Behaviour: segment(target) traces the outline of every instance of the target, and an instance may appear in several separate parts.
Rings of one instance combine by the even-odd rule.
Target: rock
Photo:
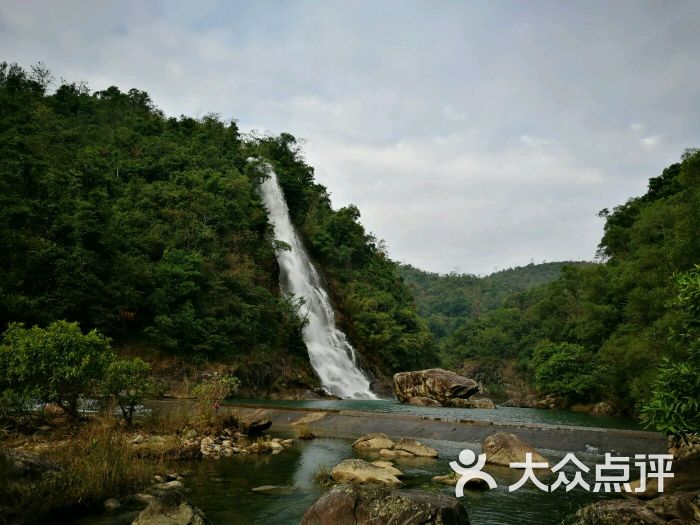
[[[394,466],[391,462],[378,460],[379,461],[373,461],[372,464],[387,471],[388,472],[397,477],[403,476],[403,472]]]
[[[121,506],[120,502],[117,499],[111,498],[105,501],[103,505],[106,511],[112,512],[120,508]]]
[[[602,401],[593,406],[591,413],[592,415],[609,416],[613,416],[618,414],[619,412],[617,408],[613,402],[609,401]]]
[[[488,482],[482,479],[478,478],[472,478],[465,483],[465,488],[473,490],[485,490],[489,489]],[[433,482],[454,486],[457,484],[459,477],[454,473],[442,476],[434,476],[432,479]]]
[[[429,457],[434,458],[438,457],[438,451],[430,447],[425,445],[414,439],[407,438],[403,438],[393,447],[397,451],[405,451],[420,457]]]
[[[373,433],[361,437],[354,442],[353,441],[352,447],[356,449],[371,450],[392,449],[395,444],[389,437],[382,433]]]
[[[658,480],[655,478],[646,480],[646,490],[640,493],[632,492],[628,493],[629,495],[637,498],[646,499],[653,498],[665,494],[692,491],[700,491],[700,474],[700,453],[673,461],[672,466],[673,477],[664,479],[664,489],[663,493],[659,493],[658,488]],[[630,483],[630,485],[633,490],[639,487],[639,480]]]
[[[154,475],[154,477],[153,478],[156,483],[162,483],[165,481],[163,477],[159,475]]]
[[[413,525],[469,525],[468,515],[464,506],[457,498],[439,493],[433,493],[414,490],[397,490],[379,486],[365,486],[337,485],[318,499],[306,512],[301,521],[301,525],[386,525],[390,524]]]
[[[267,430],[271,427],[272,423],[269,419],[266,418],[262,419],[257,419],[250,422],[246,425],[246,434],[249,436],[254,436],[258,435]]]
[[[177,491],[183,488],[185,486],[180,482],[176,480],[168,482],[157,483],[149,487],[148,491],[153,494],[157,496],[161,496],[171,492]]]
[[[381,449],[379,452],[380,456],[388,458],[409,457],[416,457],[411,453],[404,450]]]
[[[673,455],[675,459],[680,459],[684,457],[693,455],[700,454],[700,434],[697,433],[693,434],[688,434],[685,439],[679,436],[668,436],[668,453]]]
[[[532,453],[532,460],[535,462],[544,462],[548,461],[531,446],[521,440],[513,434],[503,432],[499,432],[485,438],[481,446],[481,451],[487,455],[487,463],[506,466],[510,466],[510,462],[521,462],[525,461],[525,454],[528,452]]]
[[[145,438],[141,435],[140,434],[133,438],[132,443],[133,444],[139,444],[143,442]]]
[[[535,401],[534,408],[543,409],[557,409],[562,410],[567,408],[567,400],[550,394],[543,398]]]
[[[289,447],[293,446],[294,442],[294,440],[292,439],[285,439],[281,441],[281,444],[284,446]]]
[[[411,398],[418,397],[428,398],[436,401],[445,406],[449,406],[454,398],[466,399],[479,391],[479,387],[476,381],[459,375],[453,372],[437,368],[418,371],[396,373],[393,377],[393,384],[394,392],[401,403],[407,403]]]
[[[171,492],[161,497],[155,498],[137,517],[131,525],[212,525],[210,520],[208,520],[202,511],[188,502],[180,492]]]
[[[696,524],[700,522],[700,491],[693,491],[669,495],[664,495],[648,501],[629,499],[601,501],[587,506],[576,512],[574,519],[565,521],[573,525],[584,525],[604,523],[627,525],[659,525],[663,524],[684,525]]]
[[[442,406],[440,402],[434,399],[426,397],[419,396],[415,396],[408,399],[408,404],[419,406]]]
[[[38,454],[26,451],[8,449],[4,451],[5,459],[4,465],[5,471],[2,473],[10,479],[23,478],[33,478],[42,476],[45,472],[55,471],[59,470],[58,466],[42,457]],[[0,454],[4,453],[0,449]]]
[[[483,396],[478,398],[474,397],[469,399],[453,399],[450,404],[451,407],[465,408],[484,409],[495,409],[496,407],[492,400]]]
[[[263,485],[252,489],[253,492],[275,495],[285,495],[294,494],[296,491],[295,487],[284,486],[268,485]]]
[[[402,484],[397,477],[386,470],[360,459],[348,459],[343,461],[332,469],[331,475],[336,482],[341,483],[357,483],[361,484],[368,483],[375,483],[398,486]]]

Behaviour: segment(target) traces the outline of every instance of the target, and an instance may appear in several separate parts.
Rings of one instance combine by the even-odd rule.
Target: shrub
[[[679,435],[685,439],[688,434],[700,432],[700,343],[696,343],[691,351],[690,356],[686,361],[671,362],[668,358],[664,358],[658,374],[652,385],[652,391],[650,399],[641,409],[641,418],[645,425],[667,434]]]
[[[50,325],[45,329],[37,327],[26,328],[20,323],[10,324],[3,337],[3,343],[0,347],[0,381],[22,399],[33,398],[40,401],[55,403],[74,418],[78,418],[78,405],[80,397],[95,392],[97,386],[113,356],[108,338],[93,330],[86,334],[82,333],[77,323],[58,321]]]
[[[542,393],[555,395],[573,399],[582,398],[591,392],[598,382],[599,368],[595,363],[593,354],[580,345],[567,343],[555,344],[548,341],[543,341],[537,345],[534,353],[533,364],[536,385]]]
[[[102,385],[102,393],[109,399],[113,400],[120,409],[123,417],[127,425],[131,425],[136,408],[147,398],[153,396],[155,392],[155,386],[152,382],[149,375],[150,365],[139,358],[131,360],[115,359],[108,365]]]
[[[192,394],[195,399],[195,423],[206,426],[214,423],[217,415],[220,404],[223,400],[236,392],[240,385],[240,381],[235,376],[219,375],[201,382],[193,387]]]

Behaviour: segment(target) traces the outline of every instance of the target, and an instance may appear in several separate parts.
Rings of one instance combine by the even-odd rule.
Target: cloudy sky
[[[0,58],[27,66],[42,60],[60,78],[87,81],[94,90],[113,85],[146,90],[167,114],[201,116],[212,111],[237,120],[242,129],[291,133],[306,140],[304,150],[320,181],[330,189],[335,206],[356,203],[367,228],[386,241],[391,257],[432,271],[486,273],[532,261],[593,258],[603,227],[597,212],[643,192],[648,179],[679,158],[684,148],[700,146],[700,41],[698,1],[476,2],[379,1],[117,2],[0,1]]]

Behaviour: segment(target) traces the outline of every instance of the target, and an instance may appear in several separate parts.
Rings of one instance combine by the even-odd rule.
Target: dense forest
[[[148,357],[157,352],[181,356],[191,361],[225,361],[242,381],[242,388],[279,390],[290,386],[305,387],[316,384],[303,343],[297,301],[280,293],[272,230],[257,191],[268,164],[276,170],[294,221],[327,280],[344,327],[362,355],[365,366],[376,375],[429,365],[436,359],[431,334],[416,313],[411,294],[398,275],[394,264],[359,223],[359,211],[352,206],[333,211],[326,188],[314,182],[313,169],[305,163],[294,137],[286,133],[276,137],[243,136],[234,121],[224,122],[216,115],[173,118],[160,112],[145,92],[134,89],[124,92],[115,87],[93,92],[81,83],[63,83],[50,93],[51,73],[39,66],[30,71],[4,63],[0,67],[0,319],[2,331],[12,322],[43,326],[57,320],[76,321],[84,331],[95,328],[112,339],[113,344]]]
[[[564,266],[585,266],[593,263],[567,261],[559,262],[531,263],[525,266],[501,270],[486,276],[456,273],[442,274],[424,271],[407,264],[399,264],[399,273],[412,290],[416,301],[418,312],[428,323],[430,329],[438,343],[468,321],[502,306],[512,294],[526,291],[533,287],[551,282],[559,277]]]
[[[700,395],[700,381],[697,367],[700,314],[700,185],[700,151],[687,149],[679,163],[668,166],[660,176],[650,179],[647,193],[600,214],[605,220],[604,233],[598,249],[599,265],[563,265],[560,277],[551,282],[497,298],[503,304],[493,310],[469,311],[474,302],[457,302],[466,320],[451,330],[440,334],[440,353],[444,365],[460,370],[466,362],[480,362],[496,368],[510,361],[541,393],[559,396],[571,403],[613,399],[623,410],[632,411],[649,398],[653,390],[659,391],[659,364],[666,367],[681,366],[692,379],[687,387],[696,406]],[[419,292],[419,302],[433,328],[447,325],[433,322],[436,314],[441,322],[456,296],[462,299],[463,282],[469,282],[469,276],[428,277],[441,288]],[[671,390],[675,381],[668,381],[665,388]],[[443,298],[449,304],[441,305],[436,298]]]

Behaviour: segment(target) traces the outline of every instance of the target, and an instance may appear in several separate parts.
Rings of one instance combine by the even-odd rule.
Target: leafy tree
[[[556,344],[542,340],[535,348],[532,364],[535,374],[535,382],[538,388],[542,393],[565,397],[571,399],[580,399],[591,393],[597,387],[599,374],[593,355],[582,346],[568,343]]]
[[[38,327],[26,328],[20,323],[11,324],[4,334],[0,354],[1,378],[7,388],[26,398],[34,398],[43,402],[55,403],[77,420],[80,397],[95,393],[98,381],[102,378],[112,356],[109,340],[95,330],[83,335],[77,323],[63,321],[56,321],[44,329]]]
[[[132,423],[135,410],[146,399],[155,394],[155,389],[149,374],[150,365],[138,357],[134,359],[114,359],[107,367],[104,378],[101,382],[101,392],[107,398],[114,401],[121,411],[124,420],[129,427]]]
[[[651,395],[641,408],[641,417],[647,426],[668,434],[680,435],[686,440],[688,434],[700,432],[700,265],[695,265],[693,269],[676,276],[677,295],[673,304],[681,315],[680,330],[671,332],[671,337],[690,342],[687,356],[681,356],[673,360],[667,356],[663,358],[657,374],[652,384]]]

